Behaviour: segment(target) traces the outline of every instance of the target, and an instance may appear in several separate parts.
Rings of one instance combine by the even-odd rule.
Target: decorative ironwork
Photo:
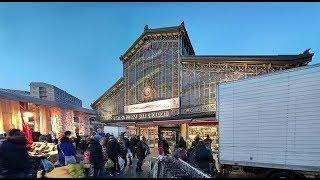
[[[97,110],[99,113],[99,119],[103,119],[103,120],[107,119],[111,119],[113,115],[119,114],[123,114],[124,112],[124,89],[122,86],[120,89],[109,97],[104,100],[98,107],[97,105]]]
[[[205,112],[214,112],[216,108],[215,101],[215,90],[217,82],[224,82],[236,80],[271,72],[273,72],[289,68],[293,68],[292,67],[285,65],[257,64],[235,63],[215,63],[217,62],[207,63],[183,62],[182,65],[182,78],[181,111],[182,114],[189,114]]]
[[[159,39],[156,40],[149,40],[132,56],[130,60],[124,62],[125,105],[137,104],[156,100],[173,98],[178,97],[179,93],[178,86],[179,73],[178,64],[179,63],[178,56],[178,39]]]

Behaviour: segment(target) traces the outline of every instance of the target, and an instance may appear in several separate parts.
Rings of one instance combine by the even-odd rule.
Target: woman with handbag
[[[58,157],[60,165],[66,165],[76,163],[76,151],[74,146],[72,142],[67,136],[63,136],[60,141],[60,144],[58,144]]]

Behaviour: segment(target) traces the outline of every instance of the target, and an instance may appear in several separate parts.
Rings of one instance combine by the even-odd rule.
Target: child
[[[88,176],[92,177],[94,172],[93,168],[90,166],[90,152],[88,147],[84,153],[84,157],[83,164],[85,164],[86,174],[89,174],[86,176]]]

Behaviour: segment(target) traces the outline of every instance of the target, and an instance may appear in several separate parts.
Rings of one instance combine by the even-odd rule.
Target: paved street
[[[116,175],[112,177],[114,178],[127,178],[125,177],[134,178],[148,178],[149,172],[150,174],[150,169],[148,161],[150,160],[150,158],[146,158],[142,167],[142,170],[143,168],[144,172],[136,172],[135,168],[136,170],[137,159],[135,159],[133,160],[133,164],[130,166],[126,166],[124,170],[121,171],[120,175]],[[46,177],[51,178],[73,178],[68,174],[68,170],[66,166],[62,167],[57,167],[52,171],[50,173],[46,174]],[[106,173],[105,177],[111,177],[109,174],[110,173]],[[40,174],[38,172],[38,178]]]
[[[127,165],[124,170],[121,171],[120,175],[116,175],[111,178],[150,178],[151,178],[153,172],[150,172],[151,168],[150,165],[151,161],[154,162],[156,161],[157,152],[157,148],[151,148],[151,153],[144,161],[142,168],[145,171],[141,172],[136,172],[136,169],[137,159],[133,159],[133,164],[130,166]],[[66,166],[62,167],[57,167],[51,172],[46,175],[49,178],[72,178],[69,174]],[[251,174],[245,173],[233,173],[224,178],[236,178],[234,177],[243,178],[254,178],[255,176]],[[112,177],[107,172],[104,177],[106,178],[110,178]]]
[[[148,178],[149,174],[150,175],[152,176],[152,172],[150,172],[151,168],[150,167],[150,161],[155,161],[155,158],[157,153],[157,149],[152,148],[151,150],[151,154],[145,159],[142,168],[145,171],[141,172],[136,172],[137,159],[133,159],[131,167],[127,165],[124,170],[121,171],[120,175],[116,175],[111,178]],[[46,174],[46,177],[51,178],[73,178],[69,175],[68,171],[67,166],[62,166],[64,167],[57,167],[52,171],[50,173]],[[105,177],[112,177],[108,174],[110,173],[106,173]],[[40,175],[38,172],[38,177],[40,177]]]

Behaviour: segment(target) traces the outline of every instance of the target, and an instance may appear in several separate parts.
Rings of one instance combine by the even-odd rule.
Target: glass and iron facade
[[[174,125],[178,129],[176,133],[188,139],[188,132],[194,131],[195,126],[215,126],[219,122],[215,119],[216,101],[216,87],[217,83],[235,80],[295,67],[307,65],[311,61],[313,54],[308,51],[297,55],[241,56],[201,56],[195,55],[192,45],[185,28],[184,23],[179,26],[154,29],[150,29],[146,26],[143,33],[124,54],[119,57],[123,64],[123,77],[121,78],[91,105],[93,109],[97,110],[101,121],[130,127],[130,134],[134,132],[133,127],[138,127],[135,133],[140,134],[140,128],[153,127],[159,127],[159,132],[153,132],[149,134],[170,134],[167,126]],[[143,130],[144,135],[149,133]],[[189,125],[194,127],[188,129]],[[204,127],[204,131],[209,128]],[[165,130],[160,132],[161,128]]]

